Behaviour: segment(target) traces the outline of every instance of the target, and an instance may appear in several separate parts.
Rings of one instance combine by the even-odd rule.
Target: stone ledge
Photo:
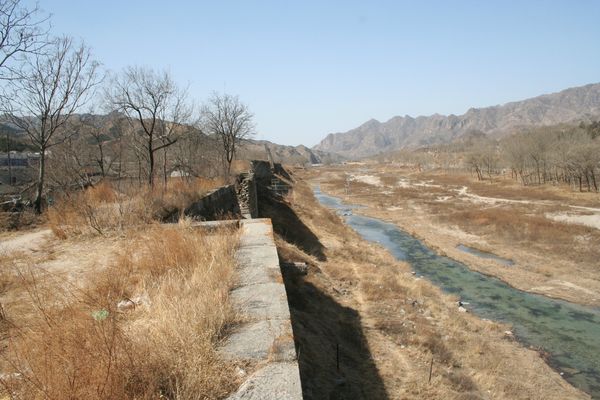
[[[267,283],[256,283],[242,286],[237,288],[231,292],[231,297],[234,303],[244,316],[254,320],[263,318],[268,320],[273,319],[282,320],[280,319],[290,320],[290,315],[285,288],[283,283],[271,282]]]
[[[237,287],[230,293],[234,306],[241,311],[246,320],[227,340],[221,351],[224,357],[234,360],[248,360],[259,363],[260,368],[249,377],[229,399],[282,399],[299,400],[303,398],[300,378],[286,293],[279,265],[278,257],[273,235],[272,225],[270,219],[250,219],[241,221],[242,236],[237,254],[238,266]]]
[[[229,397],[229,400],[239,400],[243,399],[248,400],[293,400],[302,399],[302,394],[298,366],[296,362],[276,362],[268,364],[254,373],[243,383],[235,394]]]
[[[245,324],[228,337],[223,349],[223,353],[229,358],[234,359],[250,359],[258,361],[266,359],[292,362],[296,360],[296,354],[289,320],[261,320]]]

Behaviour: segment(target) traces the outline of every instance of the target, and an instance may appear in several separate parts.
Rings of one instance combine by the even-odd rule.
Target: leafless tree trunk
[[[9,175],[9,186],[13,186],[12,169],[11,153],[10,142],[10,135],[7,131],[6,135],[7,149],[8,173]]]
[[[223,157],[226,163],[228,177],[231,171],[231,165],[237,151],[237,146],[245,139],[251,137],[254,133],[253,115],[245,104],[241,103],[238,97],[226,94],[221,94],[214,92],[202,109],[202,126],[205,133],[213,136],[220,141]]]
[[[106,177],[115,158],[112,158],[109,163],[106,158],[106,135],[103,129],[93,119],[93,114],[89,114],[81,117],[79,126],[82,130],[83,136],[88,136],[92,139],[97,151],[97,152],[93,160],[100,170],[102,178]]]
[[[521,177],[523,185],[534,183],[543,184],[550,182],[557,183],[567,183],[575,190],[583,191],[585,185],[589,191],[597,190],[596,174],[600,167],[600,136],[596,134],[600,123],[594,123],[587,125],[583,123],[578,127],[566,125],[535,128],[513,135],[502,140],[502,150],[503,156],[508,163]]]
[[[46,160],[46,179],[49,185],[56,188],[61,188],[66,191],[70,190],[75,186],[84,188],[93,184],[93,147],[87,143],[88,137],[78,133],[68,137],[64,142],[53,147],[52,152],[52,157]]]
[[[168,175],[167,166],[167,151],[168,147],[164,147],[163,150],[163,162],[162,166],[163,172],[163,184],[165,191],[167,188]]]
[[[91,58],[90,50],[83,44],[74,45],[72,38],[64,37],[55,40],[45,48],[44,54],[35,54],[28,59],[18,78],[9,81],[7,97],[7,115],[13,123],[27,133],[31,141],[37,148],[40,154],[39,168],[36,189],[35,208],[38,213],[42,213],[45,181],[47,149],[65,140],[69,134],[64,127],[78,109],[87,102],[100,81],[98,74],[99,64]]]

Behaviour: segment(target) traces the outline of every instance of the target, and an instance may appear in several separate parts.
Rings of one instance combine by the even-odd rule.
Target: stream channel
[[[559,371],[568,382],[591,395],[594,399],[600,399],[600,309],[557,300],[515,289],[498,279],[471,270],[464,264],[436,253],[419,240],[405,232],[395,225],[378,219],[352,214],[351,210],[360,206],[344,205],[341,199],[321,193],[320,188],[316,187],[314,191],[316,197],[321,204],[338,212],[345,219],[346,223],[367,240],[381,244],[398,259],[409,263],[416,274],[429,280],[446,292],[457,295],[470,311],[481,317],[510,324],[516,337],[523,343],[540,349],[549,354],[548,362],[554,368]]]

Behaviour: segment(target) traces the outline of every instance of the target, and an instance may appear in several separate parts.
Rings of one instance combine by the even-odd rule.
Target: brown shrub
[[[406,287],[399,284],[398,277],[389,271],[384,270],[380,268],[375,267],[375,271],[371,274],[367,274],[361,275],[360,286],[363,295],[366,300],[373,301],[379,301],[393,299],[403,298],[407,295],[407,291]]]
[[[445,364],[449,364],[453,361],[453,357],[452,353],[442,339],[439,333],[432,328],[426,325],[425,323],[418,321],[416,333],[418,335],[413,339],[416,344],[419,344],[431,352],[434,357],[435,362]]]
[[[181,217],[185,208],[195,201],[199,200],[206,192],[220,184],[219,180],[210,180],[198,178],[187,180],[176,178],[168,182],[167,188],[157,186],[153,189],[146,186],[133,185],[120,182],[116,188],[109,182],[102,182],[95,186],[76,193],[67,193],[57,199],[56,204],[48,209],[48,219],[49,225],[58,238],[90,234],[104,234],[113,231],[146,224],[156,221],[162,221],[172,216]]]

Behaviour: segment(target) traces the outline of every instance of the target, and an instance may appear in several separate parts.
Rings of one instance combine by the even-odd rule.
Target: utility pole
[[[6,132],[7,144],[7,159],[8,163],[9,181],[9,185],[12,186],[13,184],[12,171],[10,147],[10,136],[8,131]]]
[[[350,195],[350,184],[351,180],[350,176],[347,175],[346,177],[345,190],[347,196]]]

